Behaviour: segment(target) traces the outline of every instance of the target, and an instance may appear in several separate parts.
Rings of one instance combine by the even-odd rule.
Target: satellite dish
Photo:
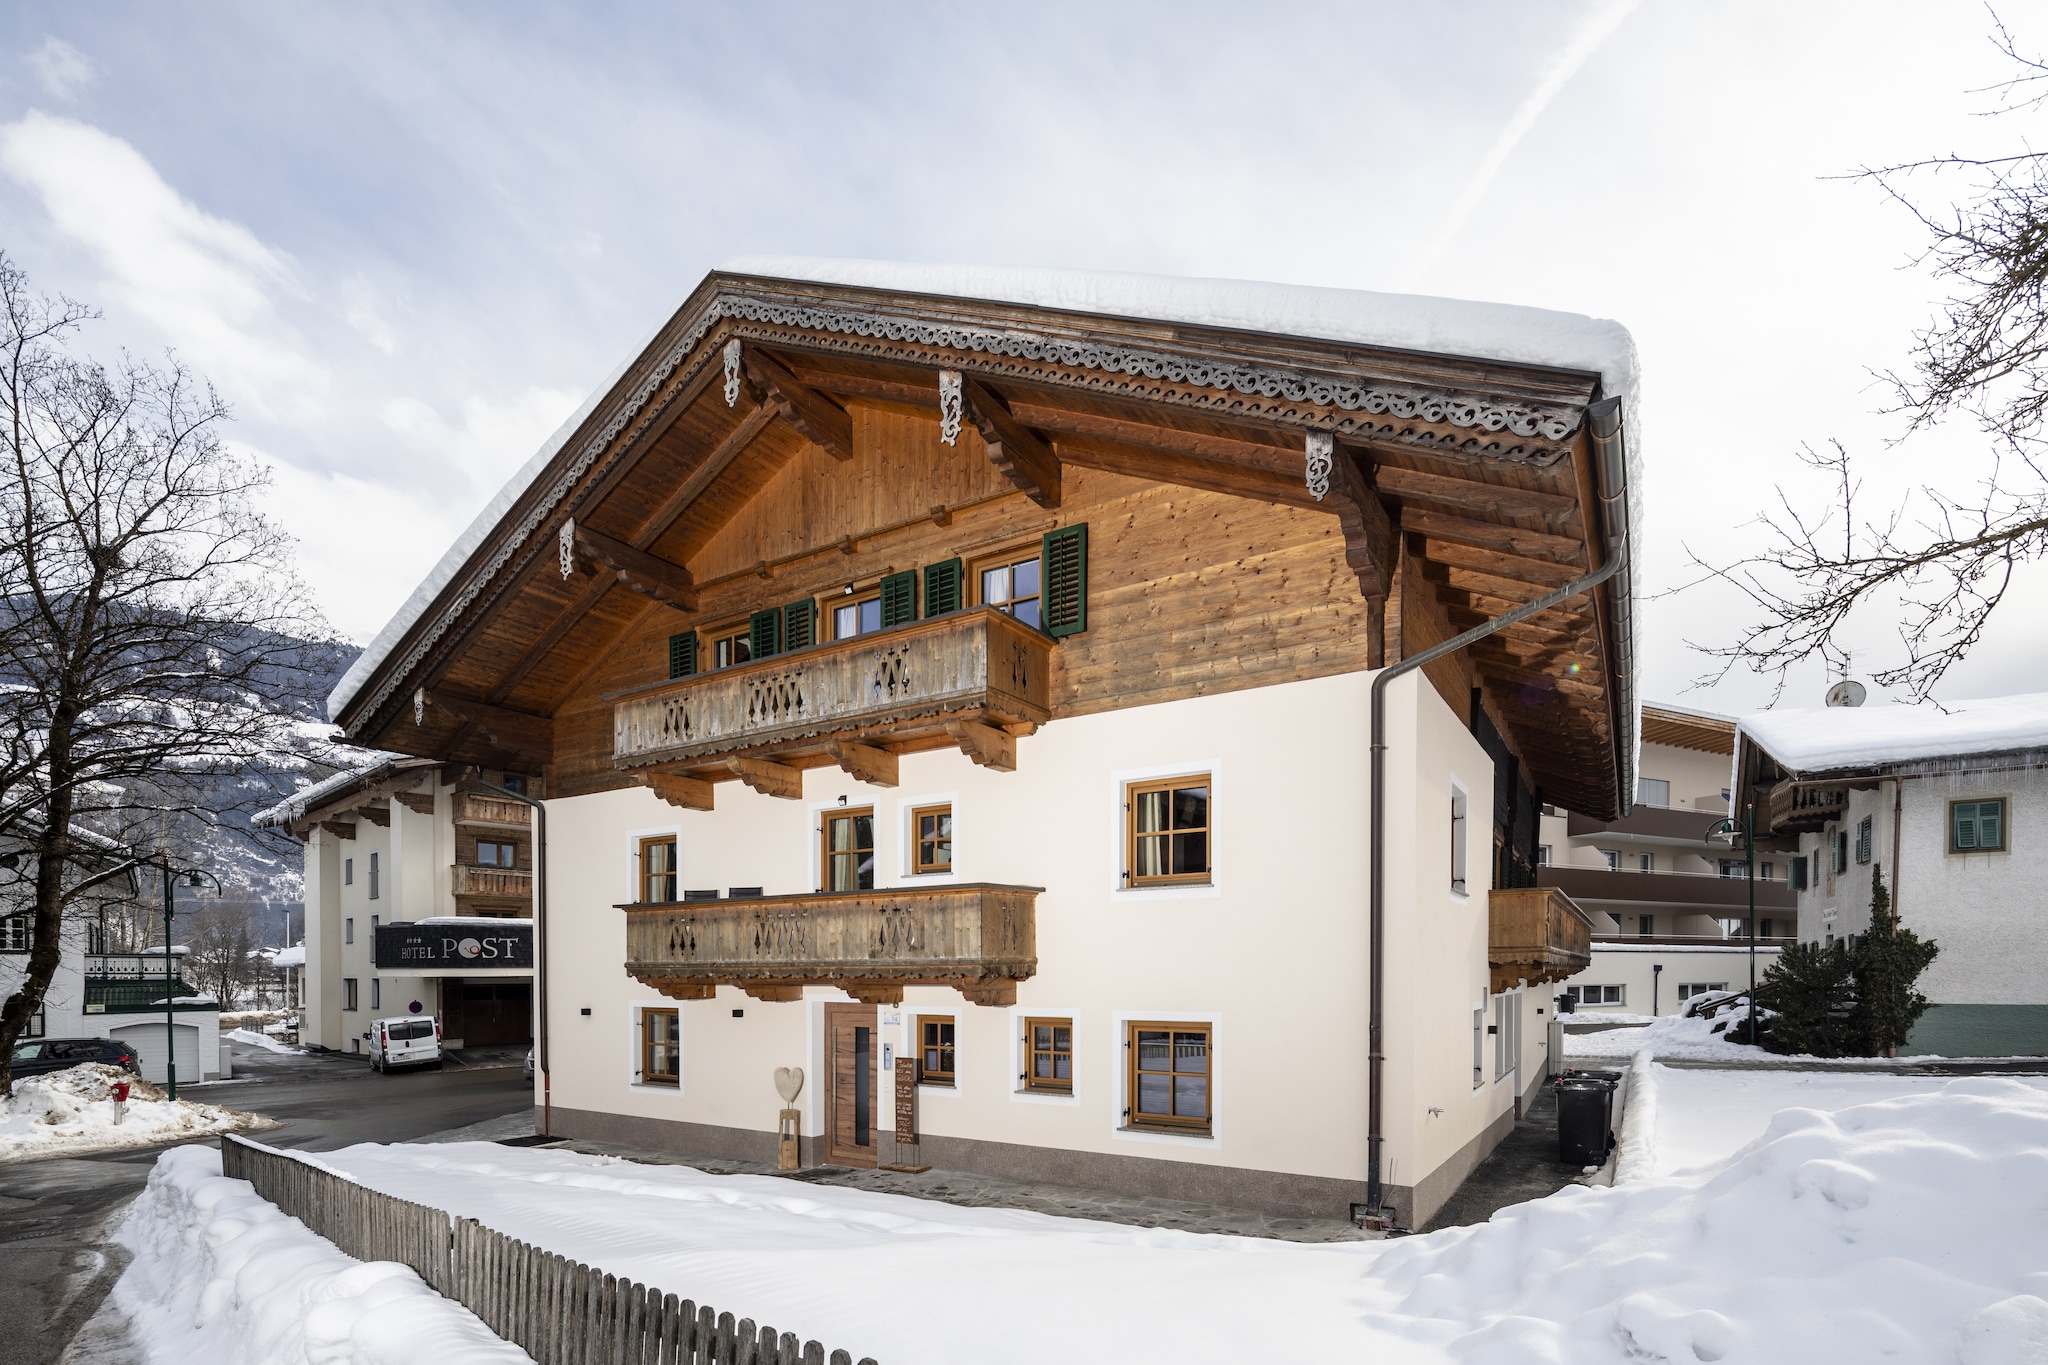
[[[1831,686],[1826,694],[1825,703],[1827,707],[1860,707],[1864,702],[1867,695],[1865,687],[1861,683],[1851,680],[1843,680]]]

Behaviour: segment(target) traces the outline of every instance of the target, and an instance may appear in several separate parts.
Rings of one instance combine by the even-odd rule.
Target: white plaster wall
[[[1670,783],[1670,806],[1675,808],[1725,810],[1726,797],[1721,794],[1731,786],[1732,760],[1730,755],[1645,742],[1641,747],[1640,777],[1665,780]]]
[[[88,1027],[83,1011],[83,961],[85,926],[82,921],[67,921],[64,926],[59,963],[44,997],[44,1037],[97,1036]],[[13,995],[26,977],[29,955],[0,953],[0,1001]]]
[[[343,966],[341,958],[342,911],[340,863],[343,849],[353,845],[316,826],[308,832],[305,847],[305,942],[308,962],[301,973],[303,1002],[301,1010],[301,1041],[310,1045],[346,1051],[340,1007]]]
[[[679,1090],[635,1085],[637,1009],[669,1003],[624,975],[624,915],[612,906],[632,899],[636,839],[678,829],[682,887],[763,886],[769,894],[815,890],[818,818],[842,795],[877,812],[878,886],[906,883],[908,809],[936,796],[954,803],[956,879],[1038,885],[1038,969],[1012,1009],[971,1006],[950,989],[908,990],[892,1040],[906,1048],[918,1013],[948,1013],[957,1020],[959,1087],[924,1091],[924,1130],[943,1135],[1357,1179],[1365,1177],[1367,675],[1355,674],[1061,720],[1018,742],[1018,772],[991,773],[950,750],[903,756],[898,789],[869,788],[832,768],[806,772],[803,802],[779,801],[724,782],[713,813],[679,811],[638,788],[548,803],[553,1102],[561,1106],[759,1130],[775,1126],[774,1067],[802,1064],[812,1079],[800,1102],[809,1134],[822,1122],[823,1003],[841,994],[813,988],[802,1003],[768,1004],[724,988],[715,1001],[682,1003],[683,1082]],[[1433,691],[1410,677],[1391,691],[1389,847],[1432,871],[1389,878],[1388,1181],[1409,1184],[1477,1134],[1512,1097],[1470,1087],[1469,1004],[1484,995],[1490,763]],[[1123,1019],[1212,1020],[1216,1131],[1209,1137],[1122,1132]],[[1199,771],[1213,774],[1215,881],[1206,887],[1134,892],[1121,889],[1124,782]],[[1033,1013],[1073,1018],[1077,1037],[1073,1096],[1018,1094],[1020,1020]],[[1471,796],[1470,897],[1449,891],[1449,785],[1453,771]],[[1409,1124],[1407,1113],[1441,1101],[1443,1117]]]
[[[1590,1018],[1603,1014],[1678,1015],[1684,1007],[1677,997],[1678,985],[1725,982],[1729,989],[1746,989],[1749,983],[1749,957],[1747,947],[1672,947],[1619,943],[1595,943],[1590,968],[1564,982],[1545,988],[1546,997],[1562,993],[1567,985],[1625,985],[1625,1002],[1614,1006],[1579,1006],[1579,1014]],[[1759,947],[1756,954],[1756,975],[1760,981],[1779,950]],[[1654,967],[1662,965],[1661,980]]]
[[[1933,1002],[1964,1004],[2048,1004],[2048,842],[2048,771],[2038,770],[1922,777],[1904,780],[1901,847],[1895,864],[1894,903],[1904,925],[1940,944],[1942,951],[1920,980],[1920,988]],[[1995,796],[2008,798],[2007,852],[1955,854],[1947,852],[1950,801]]]

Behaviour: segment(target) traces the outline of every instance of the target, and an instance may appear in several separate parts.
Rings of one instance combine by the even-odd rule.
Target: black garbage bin
[[[1560,1163],[1580,1167],[1604,1165],[1609,1152],[1612,1127],[1612,1106],[1617,1077],[1611,1073],[1566,1072],[1555,1081],[1557,1104]]]

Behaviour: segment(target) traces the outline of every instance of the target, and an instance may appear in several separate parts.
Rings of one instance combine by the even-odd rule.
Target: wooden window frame
[[[952,847],[954,836],[950,826],[943,840],[948,846],[948,860],[942,865],[925,861],[925,848],[927,843],[936,844],[940,839],[925,840],[922,833],[923,818],[927,816],[943,816],[950,821],[952,817],[952,805],[948,802],[914,807],[910,813],[910,825],[912,862],[911,875],[945,875],[953,872]]]
[[[1215,788],[1213,773],[1204,772],[1128,783],[1125,788],[1125,884],[1131,889],[1213,884],[1215,863]],[[1138,828],[1140,798],[1146,794],[1197,786],[1206,790],[1206,821],[1204,825],[1142,832]],[[1167,873],[1147,876],[1138,872],[1140,838],[1166,839],[1170,865],[1171,839],[1174,834],[1194,832],[1198,829],[1204,835],[1205,867],[1198,873]],[[1173,804],[1170,795],[1167,803],[1170,821]]]
[[[1021,1078],[1024,1090],[1033,1092],[1071,1095],[1073,1091],[1074,1047],[1074,1023],[1072,1017],[1033,1016],[1023,1019],[1023,1074]],[[1067,1059],[1068,1076],[1063,1079],[1056,1077],[1039,1078],[1035,1061],[1042,1054],[1056,1059],[1062,1055]],[[1062,1053],[1057,1047],[1057,1032],[1052,1040],[1055,1045],[1041,1053],[1035,1046],[1035,1033],[1040,1025],[1054,1030],[1065,1029],[1068,1035],[1068,1048]],[[1056,1060],[1051,1070],[1058,1070]]]
[[[636,846],[636,895],[640,904],[674,904],[679,896],[679,838],[673,834],[642,836]],[[671,866],[665,872],[651,872],[648,863],[649,849],[658,846],[667,847]],[[668,879],[668,895],[664,898],[651,897],[652,877],[663,876]]]
[[[481,867],[489,867],[504,870],[516,870],[519,865],[518,857],[519,847],[517,843],[509,840],[479,839],[475,841],[474,865]],[[486,846],[494,848],[494,860],[498,855],[501,850],[509,852],[510,861],[494,861],[487,863],[482,860],[481,849]]]
[[[25,955],[33,950],[33,916],[27,912],[0,916],[0,953],[11,955]]]
[[[1031,623],[1034,629],[1044,630],[1045,582],[1045,564],[1042,540],[1037,542],[1021,542],[1007,550],[992,551],[977,555],[967,563],[962,585],[963,604],[978,607],[992,607],[1016,618],[1012,605],[1018,600],[1034,601],[1038,604],[1038,622]],[[1039,567],[1039,588],[1030,597],[1002,603],[991,603],[986,600],[984,586],[984,573],[997,568],[1010,569],[1027,560],[1036,562]]]
[[[341,1008],[344,1012],[359,1012],[359,979],[354,977],[342,977],[343,997]]]
[[[832,641],[856,639],[882,632],[879,582],[865,587],[856,587],[852,594],[841,593],[839,597],[826,599],[829,604],[824,610],[832,626]],[[876,627],[870,631],[856,630],[854,634],[842,635],[838,633],[838,613],[848,607],[860,608],[870,602],[876,603]]]
[[[752,662],[751,654],[748,660],[736,660],[722,665],[717,662],[719,645],[736,639],[747,641],[751,652],[751,615],[701,631],[697,662],[698,674],[713,672]]]
[[[1955,798],[1948,801],[1945,813],[1946,826],[1944,840],[1947,854],[1955,856],[1967,856],[1986,853],[2010,853],[2011,800],[2009,796],[1998,795],[1985,797]],[[1958,847],[1956,836],[1956,811],[1959,806],[1979,806],[1992,804],[1999,806],[1999,840],[1996,845],[1986,846],[1981,843],[1969,848]]]
[[[1131,1129],[1208,1135],[1214,1130],[1215,1089],[1215,1026],[1207,1022],[1127,1021],[1126,1026],[1126,1094],[1125,1125]],[[1140,1075],[1144,1074],[1168,1076],[1170,1101],[1177,1106],[1178,1088],[1171,1080],[1182,1073],[1172,1064],[1177,1060],[1178,1035],[1199,1033],[1203,1038],[1204,1070],[1200,1073],[1204,1081],[1204,1106],[1200,1118],[1169,1115],[1142,1114],[1138,1111]],[[1142,1068],[1138,1040],[1141,1031],[1168,1033],[1169,1070],[1164,1072]]]
[[[819,842],[818,886],[821,894],[853,894],[874,889],[873,881],[876,859],[875,834],[875,807],[867,806],[828,807],[822,811],[818,828]],[[850,850],[833,851],[830,844],[832,823],[837,820],[853,820],[864,814],[870,821],[870,842],[865,850],[869,856],[871,884],[867,887],[858,886],[858,855],[862,850],[858,845]],[[835,856],[846,856],[850,853],[854,856],[855,887],[835,888],[832,878],[832,861]]]
[[[916,1042],[915,1057],[918,1084],[952,1088],[957,1086],[958,1017],[951,1014],[920,1014],[915,1017]],[[927,1043],[925,1030],[928,1024],[949,1026],[953,1029],[953,1040],[949,1043]],[[936,1048],[953,1061],[952,1069],[937,1069],[926,1065],[927,1051]]]
[[[643,1007],[640,1012],[640,1047],[639,1084],[667,1087],[680,1087],[681,1055],[680,1028],[680,1012],[678,1008]],[[674,1052],[674,1067],[672,1072],[657,1074],[652,1065],[656,1043],[651,1021],[657,1017],[672,1020],[672,1033],[667,1042]]]

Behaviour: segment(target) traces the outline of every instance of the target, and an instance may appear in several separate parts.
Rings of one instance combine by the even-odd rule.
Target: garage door
[[[165,1030],[162,1024],[147,1025],[140,1024],[111,1029],[111,1037],[126,1043],[139,1053],[144,1078],[161,1085],[167,1078],[165,1059]],[[176,1065],[180,1082],[190,1083],[201,1080],[199,1060],[199,1030],[196,1026],[178,1025],[175,1029]]]

